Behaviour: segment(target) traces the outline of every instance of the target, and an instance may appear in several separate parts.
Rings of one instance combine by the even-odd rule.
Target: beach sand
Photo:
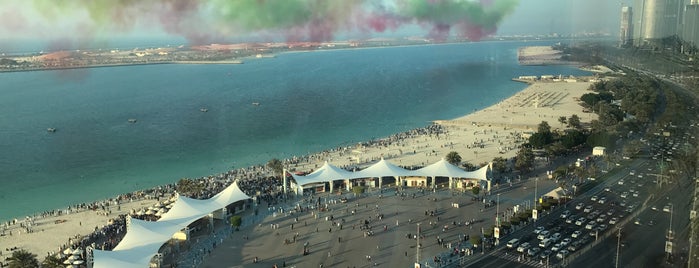
[[[461,117],[449,120],[440,120],[434,121],[447,129],[446,135],[409,138],[385,147],[354,148],[351,153],[336,151],[325,154],[315,163],[300,164],[294,168],[300,171],[310,171],[321,166],[325,160],[336,166],[351,165],[368,165],[383,157],[395,164],[406,166],[431,164],[441,159],[450,151],[457,151],[462,157],[463,161],[478,164],[491,161],[495,157],[514,157],[517,151],[519,143],[515,142],[513,137],[519,136],[526,132],[535,132],[538,124],[546,120],[553,129],[564,129],[563,125],[557,121],[560,116],[569,117],[574,114],[578,115],[583,123],[596,119],[596,115],[584,112],[576,99],[587,92],[591,82],[534,82],[531,86],[509,98],[483,110]],[[0,249],[5,257],[11,253],[3,249],[14,247],[22,248],[38,255],[40,261],[50,252],[56,252],[73,237],[90,234],[95,228],[105,225],[110,218],[114,218],[119,214],[153,205],[158,200],[144,200],[121,205],[121,211],[117,211],[116,207],[111,207],[112,215],[106,216],[94,211],[87,211],[56,217],[37,219],[34,233],[18,232],[21,228],[17,225],[10,227],[5,236],[0,236]],[[56,224],[57,219],[65,222]],[[9,231],[14,232],[11,237]]]

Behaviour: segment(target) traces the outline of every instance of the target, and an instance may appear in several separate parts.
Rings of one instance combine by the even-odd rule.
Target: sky
[[[442,40],[451,35],[460,35],[476,41],[490,35],[535,34],[593,32],[618,33],[620,0],[208,0],[39,0],[1,0],[0,5],[0,50],[4,48],[3,42],[31,39],[46,42],[49,47],[71,47],[117,39],[172,38],[191,44],[202,44],[249,40],[264,41],[329,41],[344,38],[368,38],[380,36],[412,35]]]

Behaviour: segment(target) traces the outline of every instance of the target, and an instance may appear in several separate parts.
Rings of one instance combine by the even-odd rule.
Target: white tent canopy
[[[130,223],[126,235],[112,251],[93,250],[94,268],[125,267],[148,267],[151,259],[166,242],[177,232],[198,219],[214,211],[241,200],[250,198],[241,191],[235,182],[211,199],[200,200],[179,196],[170,210],[157,221],[153,222],[134,219],[129,219]]]
[[[369,167],[363,170],[355,172],[346,171],[330,164],[326,161],[324,165],[313,173],[303,176],[291,174],[299,185],[303,185],[322,182],[330,182],[335,180],[348,179],[400,176],[440,177],[461,178],[470,178],[484,181],[488,181],[488,176],[489,166],[486,165],[478,170],[470,172],[463,170],[443,159],[433,164],[417,170],[408,170],[397,166],[383,159]]]

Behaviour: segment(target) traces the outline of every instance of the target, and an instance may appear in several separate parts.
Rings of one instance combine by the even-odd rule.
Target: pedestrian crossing
[[[515,263],[532,267],[543,268],[547,267],[545,258],[544,261],[538,257],[526,257],[522,254],[518,252],[499,251],[499,252],[492,254],[493,256],[510,261]],[[549,260],[549,267],[550,265],[553,260]],[[553,255],[552,258],[556,258]]]

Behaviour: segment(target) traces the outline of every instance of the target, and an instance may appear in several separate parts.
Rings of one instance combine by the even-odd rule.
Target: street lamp
[[[499,201],[500,193],[497,194],[496,212],[496,226],[500,227],[499,210]]]
[[[417,237],[416,254],[416,263],[420,263],[420,256],[419,258],[420,250],[420,223],[417,223]]]

